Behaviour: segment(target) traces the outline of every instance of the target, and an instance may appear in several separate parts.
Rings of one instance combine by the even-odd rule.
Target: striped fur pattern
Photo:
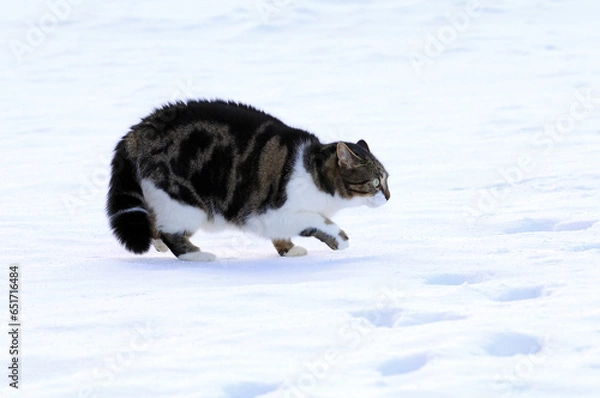
[[[181,260],[212,261],[216,256],[199,250],[188,238],[199,229],[212,230],[232,226],[271,239],[278,253],[283,256],[305,255],[307,251],[291,242],[293,236],[314,236],[335,250],[347,248],[349,236],[328,218],[341,208],[360,205],[379,206],[389,199],[388,174],[384,167],[371,153],[366,141],[323,144],[312,134],[286,125],[278,119],[252,107],[232,102],[200,100],[167,104],[143,119],[118,143],[112,163],[112,171],[107,202],[107,213],[115,236],[129,250],[135,253],[145,253],[153,243],[162,251],[168,249]]]

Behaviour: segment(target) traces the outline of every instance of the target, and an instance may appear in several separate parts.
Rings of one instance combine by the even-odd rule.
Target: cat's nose
[[[383,191],[384,195],[386,199],[386,201],[389,200],[389,199],[391,195],[389,189],[385,188]]]

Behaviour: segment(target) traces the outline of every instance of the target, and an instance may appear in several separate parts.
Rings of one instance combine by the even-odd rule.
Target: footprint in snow
[[[271,384],[252,382],[241,382],[239,383],[231,384],[224,387],[224,394],[221,398],[254,398],[271,392],[276,391],[279,386],[276,384]]]
[[[586,230],[595,225],[598,220],[563,221],[563,222],[553,219],[544,219],[524,218],[515,222],[507,228],[504,229],[503,233],[508,234],[514,234],[534,232],[548,232],[553,231],[557,232]]]
[[[462,320],[467,318],[466,316],[459,314],[447,312],[435,312],[431,313],[419,313],[405,314],[394,326],[414,326],[421,325],[438,322],[458,320]]]
[[[377,369],[382,376],[391,376],[413,372],[417,371],[426,365],[429,361],[429,356],[425,353],[420,353],[407,356],[395,358],[386,361],[379,365]]]
[[[399,308],[386,308],[384,309],[377,309],[364,311],[360,311],[349,313],[354,317],[363,319],[373,326],[377,327],[381,327],[392,328],[400,318],[402,315],[402,310]]]
[[[592,243],[593,244],[588,244],[578,245],[572,248],[571,250],[575,252],[592,251],[600,250],[600,244],[596,244]]]
[[[481,282],[485,280],[485,276],[481,274],[440,274],[436,275],[432,275],[426,278],[426,283],[430,285],[458,286],[465,284],[472,284]]]
[[[381,310],[359,311],[350,313],[354,317],[363,319],[373,326],[377,327],[390,328],[401,326],[414,326],[438,322],[466,319],[464,315],[446,312],[432,312],[428,313],[410,312],[405,311],[399,308],[393,308],[389,309]]]
[[[541,351],[543,347],[541,340],[533,336],[521,333],[513,332],[502,332],[491,335],[483,348],[490,355],[496,357],[507,357],[522,354],[528,355],[531,354],[535,354]]]
[[[561,222],[554,225],[553,230],[556,231],[573,231],[586,230],[592,228],[597,221],[598,220],[585,220],[583,221],[579,221]]]
[[[493,298],[495,301],[502,302],[518,301],[523,300],[528,300],[538,298],[542,296],[544,292],[543,286],[531,286],[527,287],[523,287],[509,288],[503,291]]]

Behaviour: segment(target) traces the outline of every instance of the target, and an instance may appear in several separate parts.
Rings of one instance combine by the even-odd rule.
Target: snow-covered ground
[[[20,265],[20,391],[10,388],[5,374],[0,396],[41,397],[203,397],[231,398],[322,397],[600,397],[600,58],[599,1],[492,1],[380,0],[367,2],[334,0],[174,1],[28,0],[1,4],[0,191],[2,257],[1,296],[8,302],[9,265]],[[391,201],[381,208],[344,210],[333,219],[350,235],[351,247],[335,253],[316,240],[298,239],[310,252],[305,258],[279,258],[269,242],[238,233],[198,234],[192,240],[221,259],[212,264],[190,264],[156,252],[139,257],[126,252],[109,233],[103,209],[109,161],[114,144],[140,118],[165,101],[189,97],[226,98],[251,103],[328,141],[366,139],[391,174]],[[1,365],[8,374],[10,339],[0,339]],[[8,329],[8,307],[2,319]]]

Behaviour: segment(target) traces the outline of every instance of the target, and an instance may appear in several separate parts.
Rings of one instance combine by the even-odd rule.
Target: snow
[[[600,3],[591,1],[396,1],[276,0],[201,2],[40,0],[4,3],[0,23],[2,37],[0,194],[3,252],[2,297],[8,297],[8,265],[19,264],[21,305],[20,392],[8,387],[6,377],[0,393],[11,397],[217,397],[221,398],[332,397],[596,397],[600,395],[600,299],[596,291],[600,278],[600,173],[598,168],[600,88],[600,33],[597,22]],[[365,139],[390,173],[391,201],[380,208],[350,208],[333,218],[350,235],[350,248],[336,253],[314,239],[296,239],[309,253],[304,257],[280,258],[269,242],[233,231],[197,234],[192,241],[219,257],[215,263],[189,263],[156,251],[140,257],[127,252],[111,236],[103,210],[111,152],[118,139],[143,116],[166,101],[190,97],[223,98],[251,103],[295,126],[314,132],[324,141]],[[1,363],[9,365],[7,337]]]

